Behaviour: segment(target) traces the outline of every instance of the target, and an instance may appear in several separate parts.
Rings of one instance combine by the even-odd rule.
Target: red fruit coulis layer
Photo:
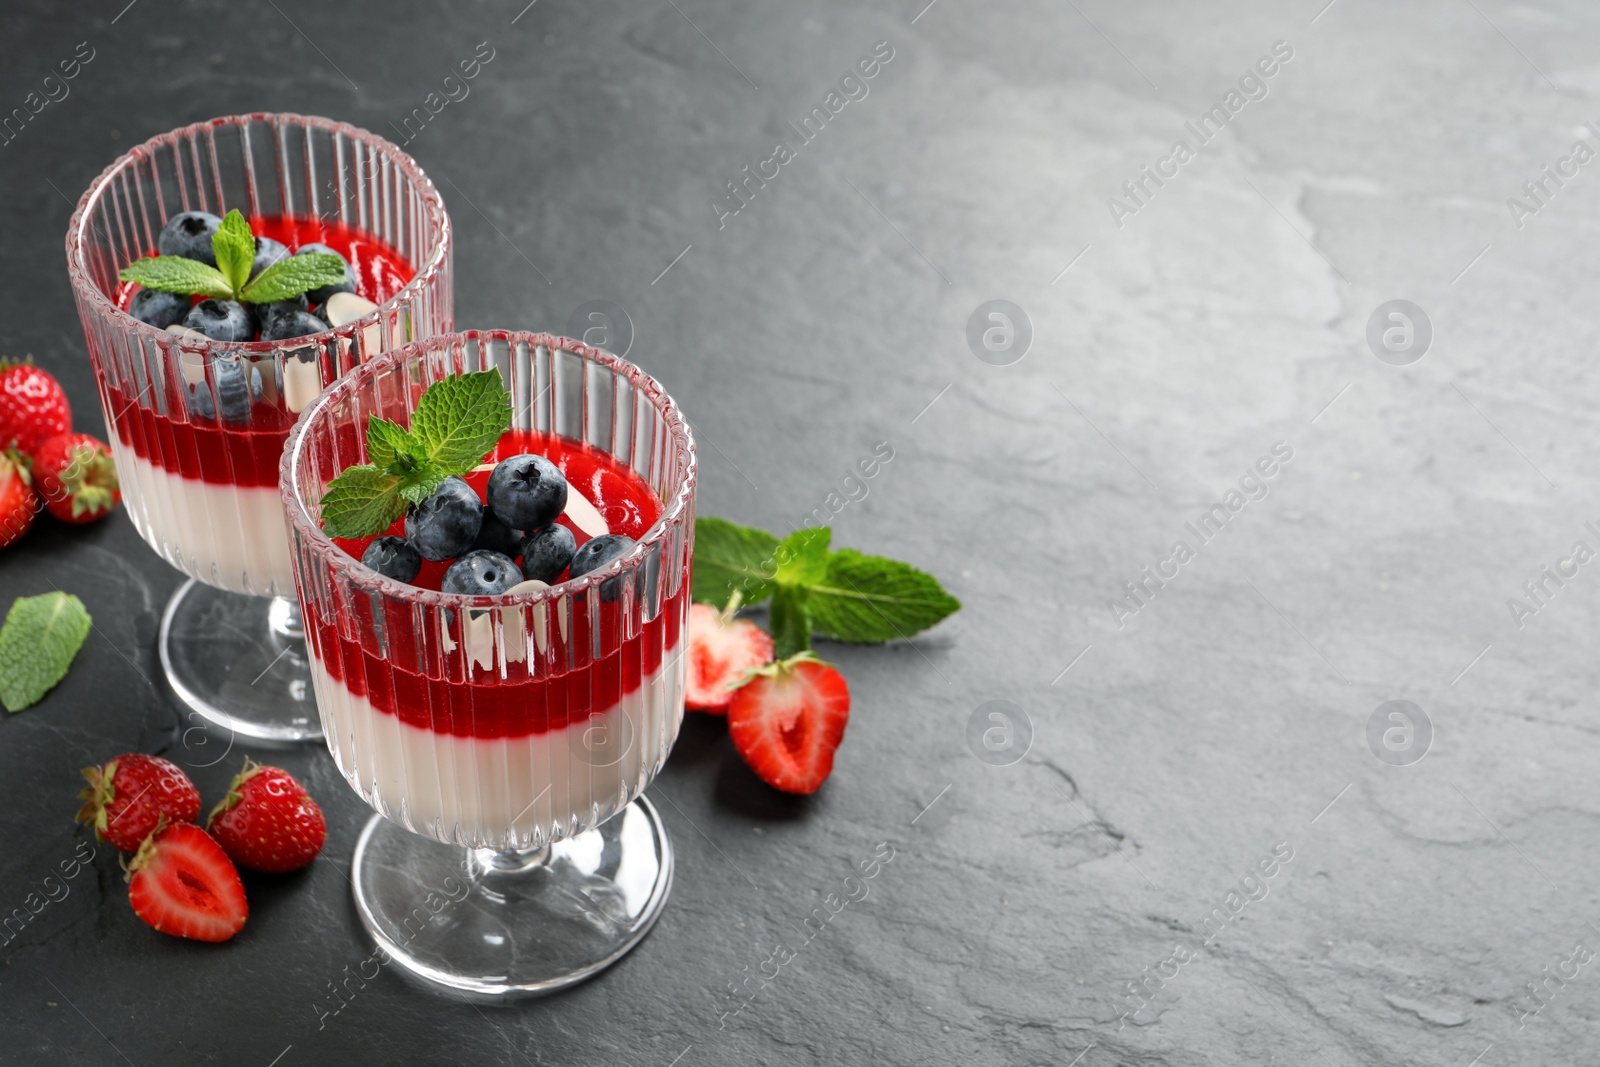
[[[212,484],[257,487],[276,487],[280,452],[297,415],[266,396],[252,404],[249,423],[230,423],[219,416],[209,420],[190,415],[187,421],[174,420],[139,404],[110,382],[103,382],[115,420],[114,430],[122,444],[147,461],[170,472]],[[345,257],[356,274],[358,295],[380,304],[394,296],[414,276],[414,270],[398,253],[379,240],[341,224],[325,224],[316,219],[277,217],[250,219],[254,234],[278,240],[293,251],[308,243],[324,243]],[[112,297],[120,308],[126,310],[138,286],[124,282]],[[175,398],[181,411],[184,398]]]
[[[448,653],[419,638],[412,607],[390,600],[357,595],[350,605],[357,618],[341,630],[336,620],[320,617],[315,603],[308,604],[305,619],[309,647],[331,677],[378,709],[413,727],[462,738],[507,739],[547,733],[609,710],[659,668],[665,652],[677,646],[689,581],[687,568],[661,612],[634,636],[622,640],[623,604],[590,596],[573,610],[573,625],[565,641],[553,619],[549,627],[550,653],[534,662],[506,664],[506,677],[472,662],[465,648]],[[565,474],[573,492],[581,492],[601,512],[611,532],[640,539],[658,519],[663,506],[643,480],[604,453],[562,436],[508,432],[485,462],[528,452],[544,455]],[[436,590],[448,563],[425,562],[414,584]],[[357,559],[373,538],[335,541]],[[465,476],[483,498],[489,471],[477,471]],[[579,547],[590,538],[563,515]],[[387,533],[403,537],[402,518]],[[597,645],[613,652],[596,658],[590,651]],[[673,587],[669,574],[661,574],[662,586]],[[374,636],[375,629],[385,634],[381,646]]]

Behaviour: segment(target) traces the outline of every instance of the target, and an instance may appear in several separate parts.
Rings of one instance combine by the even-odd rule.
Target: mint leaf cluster
[[[120,280],[138,284],[147,289],[255,303],[268,303],[289,299],[310,290],[339,283],[345,278],[345,264],[340,257],[322,252],[285,256],[252,279],[250,273],[256,253],[256,239],[248,222],[236,208],[227,213],[211,240],[218,266],[178,256],[145,257],[132,262],[119,273]]]
[[[444,378],[428,387],[419,399],[409,430],[390,420],[370,416],[366,436],[367,463],[349,467],[332,480],[320,502],[323,531],[334,537],[357,538],[381,534],[411,505],[418,504],[432,494],[446,478],[466,473],[482,461],[511,423],[510,398],[497,369]]]
[[[0,703],[10,712],[17,712],[37,702],[64,677],[91,629],[91,619],[83,604],[76,596],[57,591],[37,596],[19,598],[12,604],[0,629]]]
[[[799,529],[781,541],[766,531],[707,516],[696,520],[692,597],[727,612],[771,598],[770,624],[778,660],[809,648],[812,635],[853,643],[875,643],[911,636],[930,627],[960,608],[960,602],[943,590],[935,578],[909,564],[848,549],[830,550],[831,530],[827,527]]]

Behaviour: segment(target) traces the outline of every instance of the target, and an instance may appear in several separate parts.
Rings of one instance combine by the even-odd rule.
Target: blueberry
[[[159,254],[166,256],[178,256],[204,262],[214,267],[217,263],[211,237],[220,226],[221,220],[218,216],[202,211],[189,211],[175,215],[168,219],[159,235],[157,245]]]
[[[568,494],[568,484],[564,476],[549,460],[540,455],[524,454],[501,460],[490,474],[487,490],[488,506],[512,528],[534,529],[551,525],[565,508]]]
[[[288,311],[266,320],[261,336],[262,341],[280,341],[321,332],[330,328],[322,320],[306,311]]]
[[[190,309],[183,321],[183,325],[200,331],[213,340],[225,342],[248,341],[253,338],[256,327],[254,315],[245,305],[233,300],[205,299]]]
[[[142,288],[133,298],[128,311],[135,319],[159,329],[164,329],[168,326],[183,320],[190,310],[191,303],[188,297],[172,293]]]
[[[523,580],[521,573],[512,559],[500,553],[488,550],[474,550],[454,561],[446,571],[441,582],[442,592],[469,595],[494,595],[503,593]]]
[[[247,423],[251,418],[251,401],[260,397],[262,390],[262,382],[259,368],[240,360],[216,360],[212,366],[212,376],[215,384],[217,405],[223,419],[231,423]]]
[[[249,277],[252,279],[274,263],[289,256],[291,252],[285,245],[271,238],[259,236],[255,238],[256,250]]]
[[[355,293],[357,289],[355,272],[347,260],[345,264],[345,276],[342,282],[313,289],[307,295],[313,306],[321,306],[333,293],[343,292]],[[338,256],[341,260],[345,258],[328,246],[320,243],[307,243],[296,250],[295,254],[318,253]]]
[[[406,537],[425,559],[436,562],[454,558],[470,550],[478,535],[485,510],[476,493],[461,477],[452,477],[445,480],[429,497],[407,509],[405,524]]]
[[[296,311],[309,311],[309,303],[304,293],[281,301],[254,305],[258,319],[264,328],[275,318],[284,314]]]
[[[548,526],[532,531],[524,541],[521,550],[523,575],[529,579],[537,579],[553,585],[572,562],[575,551],[575,538],[568,528],[558,523],[553,523]]]
[[[208,420],[214,419],[216,414],[213,399],[209,388],[204,381],[188,386],[187,403],[188,409],[191,415],[197,418]]]
[[[485,510],[479,533],[473,545],[473,549],[486,549],[514,558],[521,555],[522,533],[509,527],[490,511]]]
[[[232,423],[247,423],[251,416],[251,401],[261,399],[263,384],[260,367],[243,361],[218,359],[213,362],[211,375],[216,397],[220,399],[223,418]],[[203,380],[187,387],[187,405],[189,413],[196,418],[211,420],[217,417],[217,403],[213,396],[213,386]],[[247,378],[249,382],[248,394],[245,385]]]
[[[404,582],[411,582],[419,572],[422,560],[416,548],[402,538],[395,536],[382,536],[371,542],[360,559],[364,565],[386,576]]]
[[[634,547],[636,543],[633,539],[623,535],[605,534],[587,541],[574,555],[570,564],[570,577],[574,579],[600,568],[616,559]],[[614,578],[601,583],[601,599],[608,602],[617,599],[620,579]]]

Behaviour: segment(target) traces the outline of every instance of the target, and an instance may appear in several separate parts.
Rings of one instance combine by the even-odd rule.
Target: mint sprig
[[[344,263],[338,256],[325,253],[304,253],[285,256],[265,269],[239,291],[238,300],[254,303],[268,303],[288,299],[316,288],[341,282],[345,275]]]
[[[454,473],[460,473],[478,464],[489,449],[493,447],[510,423],[510,396],[497,371],[484,371],[442,380],[429,388],[420,399],[412,420],[412,434],[427,442],[426,459]]]
[[[930,627],[960,608],[959,601],[944,591],[933,577],[903,562],[843,549],[830,554],[825,578],[808,589],[807,608],[813,632],[832,639],[849,642],[880,642],[900,638]]]
[[[11,606],[0,629],[0,703],[10,712],[17,712],[36,703],[64,677],[91,629],[91,619],[81,601],[75,596],[58,591],[32,597],[18,598]]]
[[[846,549],[829,551],[831,532],[827,527],[799,529],[781,541],[766,531],[707,516],[696,520],[693,598],[726,611],[727,605],[753,605],[771,596],[771,627],[778,660],[809,648],[812,635],[853,643],[874,643],[909,637],[936,624],[962,606],[932,576],[902,562]]]
[[[213,249],[219,271],[223,276],[231,292],[238,293],[247,282],[256,252],[255,239],[250,226],[239,211],[233,210],[226,215],[212,238]]]
[[[806,603],[806,590],[795,587],[778,587],[774,591],[770,608],[770,628],[774,643],[774,657],[780,661],[785,660],[796,653],[808,649],[810,645],[811,625]]]
[[[339,284],[345,277],[345,264],[339,256],[321,253],[285,256],[251,280],[249,276],[256,253],[256,239],[247,220],[235,208],[227,214],[211,239],[217,267],[178,256],[145,257],[132,262],[119,273],[120,280],[155,290],[256,303],[268,303],[287,299],[321,286]]]
[[[376,465],[352,465],[332,480],[321,501],[321,512],[324,531],[332,536],[352,538],[374,535],[388,528],[404,510],[405,502],[398,492],[399,478]]]
[[[780,540],[765,531],[713,517],[703,517],[696,520],[692,596],[695,601],[711,604],[723,611],[734,591],[739,592],[744,602],[754,604],[766,599],[772,592],[776,563],[775,556]]]
[[[139,259],[121,271],[119,277],[122,281],[136,283],[145,288],[187,295],[200,295],[212,298],[227,299],[233,297],[233,291],[226,278],[218,269],[199,261],[175,256],[158,256]]]
[[[349,467],[331,480],[320,504],[323,530],[333,537],[357,538],[381,534],[410,506],[430,496],[446,478],[471,471],[496,444],[511,422],[510,397],[497,370],[486,370],[443,379],[431,385],[419,399],[409,429],[377,416],[369,417],[366,440],[369,463]]]

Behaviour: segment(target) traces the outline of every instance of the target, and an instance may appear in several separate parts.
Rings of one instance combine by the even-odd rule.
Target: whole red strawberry
[[[130,903],[138,917],[159,932],[200,941],[221,942],[232,938],[245,924],[249,910],[242,883],[236,869],[216,841],[197,826],[187,823],[172,823],[161,828],[146,839],[131,862],[127,865]]]
[[[37,443],[46,437],[69,430],[71,426],[71,412],[66,395],[59,383],[47,372],[27,361],[0,360],[0,449],[12,447],[31,455]]]
[[[50,513],[63,521],[79,524],[92,522],[110,513],[120,500],[120,487],[115,466],[107,446],[92,435],[68,432],[52,435],[39,442],[32,454],[32,474],[37,491]]]
[[[192,783],[176,765],[160,757],[136,753],[119,755],[102,766],[85,768],[82,773],[90,785],[78,795],[86,802],[76,816],[80,822],[94,825],[97,837],[123,852],[136,852],[163,819],[169,823],[193,823],[199,814],[200,797]]]
[[[709,605],[693,604],[689,613],[685,702],[689,708],[719,714],[725,713],[735,694],[730,684],[739,681],[746,670],[763,665],[772,658],[774,647],[772,637],[748,620],[732,620]]]
[[[844,679],[835,668],[816,659],[809,651],[759,669],[736,691],[727,713],[730,735],[738,752],[764,782],[788,793],[813,794],[831,773],[834,753],[842,739],[849,718],[850,696]]]
[[[0,450],[0,549],[8,546],[21,538],[31,526],[40,506],[28,469],[18,455]]]
[[[290,774],[278,767],[262,766],[247,758],[243,770],[233,779],[227,794],[211,812],[207,826],[231,860],[242,867],[270,873],[288,872],[308,865],[320,852],[326,837],[325,821],[319,806]]]

